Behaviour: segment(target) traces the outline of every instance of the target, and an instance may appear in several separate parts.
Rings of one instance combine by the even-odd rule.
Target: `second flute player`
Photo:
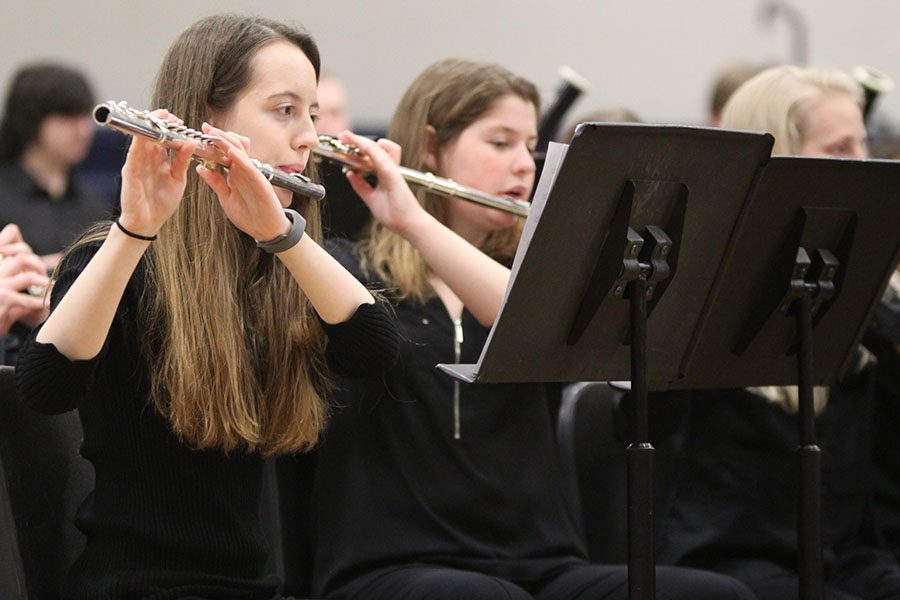
[[[526,198],[536,176],[532,152],[537,136],[538,93],[533,84],[495,64],[447,58],[430,66],[407,88],[393,118],[388,139],[375,142],[344,131],[339,139],[358,146],[379,181],[374,187],[356,172],[347,175],[373,216],[368,235],[357,246],[335,240],[336,254],[348,268],[390,295],[401,329],[401,358],[392,369],[375,377],[341,382],[335,394],[336,413],[317,455],[313,510],[316,539],[313,574],[313,597],[377,600],[540,599],[623,599],[628,595],[626,566],[590,564],[563,493],[562,476],[554,447],[548,386],[532,383],[463,386],[434,369],[436,363],[476,360],[499,313],[510,275],[508,268],[520,235],[521,219],[507,212],[423,192],[414,197],[395,162],[402,160],[407,167],[428,170],[494,196]],[[754,596],[734,579],[694,570],[658,567],[659,600],[749,600]],[[290,536],[285,539],[285,557],[301,555],[289,552]],[[287,561],[288,572],[300,567]]]
[[[171,162],[166,149],[141,136],[134,139],[122,172],[121,217],[79,243],[63,260],[52,294],[53,313],[22,352],[17,371],[19,393],[25,401],[48,413],[79,408],[84,431],[83,455],[94,464],[97,485],[78,511],[77,524],[87,537],[86,547],[67,577],[65,598],[274,598],[278,582],[265,576],[266,547],[259,520],[263,455],[301,450],[315,443],[328,415],[323,397],[332,372],[353,376],[378,373],[392,364],[398,351],[395,324],[383,305],[316,243],[320,235],[318,203],[272,186],[251,161],[251,155],[286,172],[303,172],[316,139],[314,124],[319,57],[315,42],[304,32],[267,19],[222,15],[199,20],[174,41],[159,72],[153,103],[194,123],[204,123],[202,133],[216,137],[229,176],[203,168],[188,169],[195,142],[175,142]],[[154,117],[176,123],[165,109]]]

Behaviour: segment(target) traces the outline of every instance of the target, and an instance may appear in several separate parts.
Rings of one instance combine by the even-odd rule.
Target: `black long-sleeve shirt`
[[[434,369],[438,362],[475,362],[489,333],[468,311],[464,312],[459,329],[462,334],[460,361],[454,360],[457,329],[439,297],[422,304],[411,300],[394,303],[403,340],[399,362],[383,376],[342,382],[336,397],[336,413],[317,453],[315,497],[317,536],[313,594],[329,596],[379,569],[409,562],[474,570],[519,580],[538,580],[566,564],[584,561],[584,551],[569,505],[565,502],[545,386],[538,384],[469,385],[456,383]],[[333,252],[347,268],[362,277],[354,249],[345,243]],[[459,415],[455,419],[454,396],[459,390]]]
[[[66,585],[66,598],[171,598],[187,596],[253,599],[274,597],[279,581],[262,573],[267,551],[259,516],[263,457],[254,453],[194,449],[175,435],[166,420],[148,403],[149,372],[139,346],[142,333],[136,320],[144,279],[141,265],[127,286],[103,349],[95,359],[71,362],[52,345],[29,340],[21,353],[17,370],[17,387],[24,401],[45,412],[59,412],[78,407],[85,435],[81,452],[94,466],[97,486],[80,507],[75,523],[87,536],[86,548],[70,572]],[[370,375],[388,368],[396,358],[397,336],[395,323],[383,304],[361,305],[348,322],[332,326],[323,325],[328,336],[329,362],[348,375]],[[90,245],[71,254],[62,266],[51,296],[55,307],[98,248]]]
[[[107,217],[111,212],[111,205],[97,193],[70,177],[66,191],[60,199],[54,199],[14,161],[0,162],[0,228],[10,223],[18,224],[25,240],[37,254],[42,255],[60,252],[77,239],[80,233],[94,222]]]

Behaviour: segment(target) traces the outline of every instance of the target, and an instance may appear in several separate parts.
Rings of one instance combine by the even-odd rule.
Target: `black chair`
[[[16,400],[14,367],[0,366],[0,456],[5,476],[5,486],[0,487],[0,529],[14,528],[15,536],[5,534],[0,546],[0,552],[12,554],[17,552],[21,565],[18,575],[4,565],[3,577],[16,580],[0,582],[3,598],[27,598],[34,600],[58,598],[65,574],[84,546],[84,537],[74,526],[73,519],[78,506],[93,487],[93,468],[78,453],[82,437],[81,425],[76,411],[54,416],[40,415]]]
[[[24,569],[19,552],[14,516],[10,505],[6,477],[2,464],[0,464],[0,598],[16,599],[27,598]]]
[[[623,393],[604,383],[581,383],[571,384],[563,390],[557,426],[557,439],[569,497],[587,545],[588,556],[595,563],[622,563],[627,561],[627,476],[625,452],[626,444],[621,438],[622,416],[619,407]]]
[[[629,396],[625,392],[600,382],[570,384],[563,391],[557,426],[558,445],[572,507],[580,522],[590,560],[599,563],[626,563],[628,559],[627,502],[627,461]],[[685,396],[678,392],[651,394],[650,432],[652,441],[657,450],[654,457],[654,511],[656,515],[656,540],[660,540],[660,518],[668,508],[669,498],[678,475],[680,448],[682,443],[681,424],[686,411]]]

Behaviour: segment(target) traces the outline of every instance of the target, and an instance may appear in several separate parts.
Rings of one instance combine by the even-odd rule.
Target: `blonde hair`
[[[790,414],[798,414],[799,410],[799,391],[797,386],[760,386],[749,388],[749,391],[763,398],[767,401],[778,405],[786,412]],[[813,410],[816,415],[820,414],[827,404],[829,397],[829,391],[827,387],[821,386],[813,386]]]
[[[427,172],[426,164],[430,142],[438,154],[504,96],[515,95],[539,108],[539,94],[533,84],[498,65],[459,59],[446,59],[433,64],[421,73],[406,91],[395,112],[387,136],[402,147],[402,165]],[[433,296],[434,291],[428,281],[428,269],[422,257],[408,241],[373,220],[362,244],[364,268],[377,275],[388,286],[396,289],[398,296],[423,301]],[[480,249],[500,262],[512,262],[523,222],[520,218],[516,227],[490,233]],[[446,223],[445,199],[420,189],[416,195],[422,205],[442,223]],[[433,136],[429,134],[429,126],[434,132]]]
[[[177,436],[199,449],[244,450],[273,454],[307,449],[314,444],[327,419],[327,407],[322,395],[329,383],[324,357],[325,335],[309,303],[283,263],[256,248],[254,242],[229,222],[211,189],[190,169],[183,199],[145,255],[146,291],[141,299],[140,323],[143,333],[143,352],[149,367],[152,405],[167,419]],[[189,124],[198,124],[230,109],[252,79],[252,60],[259,48],[276,41],[288,41],[302,50],[319,73],[319,57],[314,41],[305,32],[265,19],[226,14],[205,18],[184,31],[168,51],[157,79],[152,106],[165,107]],[[295,195],[292,206],[307,218],[306,234],[321,240],[321,222],[317,203]]]
[[[861,87],[847,74],[835,69],[811,68],[782,65],[765,70],[752,78],[738,88],[724,106],[721,127],[770,132],[775,138],[773,154],[788,155],[797,154],[801,146],[810,111],[821,99],[834,94],[846,94],[862,107],[863,95]]]

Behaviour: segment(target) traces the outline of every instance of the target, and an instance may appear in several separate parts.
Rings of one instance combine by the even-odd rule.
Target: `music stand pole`
[[[570,339],[577,337],[586,316],[594,313],[598,300],[620,296],[629,300],[629,339],[631,392],[634,406],[630,426],[632,440],[627,449],[628,499],[628,566],[629,600],[653,600],[655,596],[655,557],[653,511],[653,462],[655,450],[650,442],[648,395],[647,322],[651,310],[647,301],[665,292],[665,284],[672,274],[673,266],[667,262],[674,252],[672,239],[666,231],[656,225],[650,225],[641,233],[627,226],[632,205],[631,193],[626,193],[617,207],[614,229],[624,229],[624,236],[611,235],[609,239],[617,249],[622,239],[626,240],[624,248],[620,250],[621,260],[617,278],[610,283],[609,270],[599,266],[599,271],[607,274],[592,278],[595,284],[587,292]]]
[[[799,405],[799,444],[797,452],[801,486],[798,507],[799,592],[801,600],[821,600],[824,596],[824,577],[821,522],[821,451],[816,442],[812,378],[813,369],[812,332],[812,308],[811,291],[801,294],[796,304],[796,313],[798,329],[798,347],[797,362]]]
[[[628,500],[628,570],[629,600],[652,600],[655,596],[655,573],[653,507],[653,465],[654,449],[649,440],[649,432],[647,370],[647,324],[646,279],[643,271],[640,276],[628,284],[630,298],[631,366],[631,393],[634,404],[631,421],[631,431],[632,441],[627,450]]]

